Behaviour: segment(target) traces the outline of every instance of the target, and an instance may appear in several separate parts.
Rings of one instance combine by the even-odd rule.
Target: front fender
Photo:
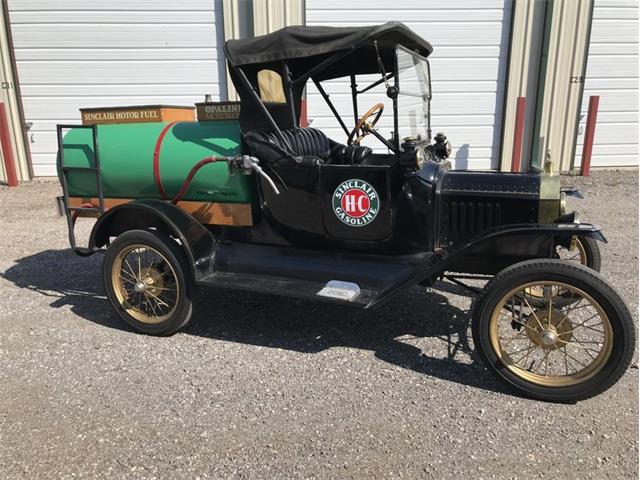
[[[216,241],[213,235],[191,215],[173,204],[155,199],[141,199],[117,206],[109,210],[99,218],[92,230],[89,242],[90,249],[100,248],[108,244],[109,237],[116,236],[128,230],[155,228],[178,239],[184,250],[192,270],[193,277],[196,281],[209,272],[209,268],[216,248]]]
[[[536,258],[545,258],[552,254],[550,249],[555,245],[576,236],[590,237],[600,241],[607,242],[599,227],[590,224],[578,223],[561,223],[559,224],[515,224],[497,227],[493,229],[485,231],[461,245],[453,245],[444,249],[440,267],[442,271],[448,270],[492,274],[513,263],[524,260]]]
[[[510,235],[520,236],[521,235],[533,235],[538,236],[542,235],[573,236],[587,236],[606,243],[608,242],[602,233],[600,227],[591,224],[583,223],[559,223],[555,224],[514,224],[501,226],[485,231],[474,237],[460,247],[454,247],[455,251],[460,252],[491,240]]]

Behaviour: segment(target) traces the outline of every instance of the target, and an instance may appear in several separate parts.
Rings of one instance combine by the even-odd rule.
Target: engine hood
[[[539,174],[467,171],[444,171],[440,176],[436,191],[437,203],[440,214],[440,235],[441,241],[448,244],[474,235],[486,229],[508,224],[550,224],[556,222],[561,213],[560,177]]]

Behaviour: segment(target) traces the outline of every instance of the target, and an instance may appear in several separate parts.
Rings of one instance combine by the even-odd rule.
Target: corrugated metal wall
[[[76,0],[9,0],[9,7],[17,65],[22,92],[26,121],[33,122],[31,149],[35,175],[55,175],[55,158],[56,154],[55,125],[59,123],[80,123],[80,107],[160,103],[189,105],[202,100],[204,93],[212,93],[215,100],[226,88],[224,63],[217,60],[222,57],[222,8],[219,0],[183,0],[179,2],[160,2],[153,0],[102,0],[98,1]]]
[[[637,166],[639,161],[638,157],[639,133],[639,81],[638,77],[639,65],[638,47],[639,29],[637,0],[595,0],[586,76],[581,111],[581,119],[578,133],[575,164],[579,166],[583,143],[589,95],[600,95],[600,100],[591,165],[595,167],[616,166]]]
[[[430,60],[433,82],[432,123],[434,131],[446,131],[454,147],[452,158],[457,168],[486,168],[498,166],[505,81],[512,4],[510,0],[452,0],[445,2],[438,0],[359,0],[355,1],[333,0],[306,0],[306,24],[339,26],[372,25],[389,21],[401,21],[433,44],[434,53]],[[312,85],[308,90],[309,116],[313,126],[320,127],[336,140],[345,141],[345,135]],[[348,81],[332,81],[324,84],[339,112],[353,127],[353,117]],[[378,129],[388,137],[392,124],[392,109],[384,94],[384,89],[380,87],[359,97],[360,115],[376,102],[385,101],[386,110]],[[378,141],[368,139],[366,143],[372,147],[380,145]],[[361,88],[366,84],[364,78],[358,82]]]
[[[79,107],[153,103],[191,104],[207,93],[212,93],[214,99],[226,96],[226,81],[222,50],[222,0],[185,0],[179,3],[151,1],[100,0],[89,2],[82,0],[8,0],[26,121],[33,122],[31,149],[35,175],[55,175],[55,123],[79,122]],[[496,168],[498,164],[512,4],[511,0],[452,0],[445,2],[438,0],[307,0],[305,13],[307,25],[372,25],[391,20],[401,21],[433,43],[435,50],[431,59],[433,82],[433,131],[446,131],[454,146],[453,160],[457,168]],[[579,164],[589,94],[601,95],[593,161],[593,166],[638,165],[638,3],[634,0],[596,0],[576,156]],[[309,119],[338,141],[345,136],[314,87],[309,87]],[[337,107],[351,127],[353,121],[348,81],[335,81],[325,85]],[[392,126],[391,107],[381,87],[360,97],[360,113],[382,99],[388,106],[379,128],[387,136]],[[367,142],[376,147],[375,139]]]

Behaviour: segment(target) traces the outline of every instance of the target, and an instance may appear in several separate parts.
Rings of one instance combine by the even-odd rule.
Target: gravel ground
[[[598,397],[573,405],[555,405],[519,398],[495,380],[473,356],[467,314],[470,299],[451,284],[440,283],[436,292],[417,288],[371,312],[270,296],[218,290],[202,291],[194,319],[184,332],[165,339],[133,334],[110,308],[100,282],[101,255],[81,259],[67,249],[65,221],[56,217],[52,199],[60,190],[55,182],[35,182],[11,190],[0,186],[0,386],[0,478],[415,478],[638,478],[638,363],[613,388]],[[586,199],[572,201],[584,220],[601,225],[610,243],[603,247],[603,272],[623,296],[638,319],[638,171],[601,171],[586,179],[568,177],[564,182],[579,186]],[[82,232],[86,237],[90,220],[82,220]]]

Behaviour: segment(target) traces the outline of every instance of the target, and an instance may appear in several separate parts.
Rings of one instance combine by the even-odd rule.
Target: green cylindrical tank
[[[153,159],[157,141],[167,123],[132,123],[130,124],[97,125],[97,136],[104,198],[161,198],[154,179]],[[159,155],[159,171],[163,186],[169,198],[173,197],[179,190],[192,167],[201,159],[211,156],[232,156],[240,154],[240,126],[236,121],[217,122],[178,122],[170,128],[163,139]],[[183,200],[234,203],[250,203],[253,197],[253,181],[251,176],[229,174],[226,162],[204,165],[195,176]],[[91,128],[76,128],[68,131],[63,139],[64,165],[72,167],[93,167],[95,163]],[[95,173],[72,170],[67,174],[70,197],[97,197]]]

